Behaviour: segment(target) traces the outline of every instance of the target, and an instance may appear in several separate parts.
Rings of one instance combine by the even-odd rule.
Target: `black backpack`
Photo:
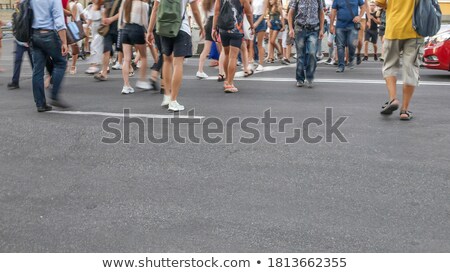
[[[13,35],[17,41],[22,42],[28,43],[31,39],[32,30],[33,12],[30,3],[31,0],[25,0],[20,3],[17,11],[13,13],[12,19]]]
[[[413,15],[413,27],[418,34],[424,37],[433,36],[440,30],[442,13],[439,5],[437,0],[416,0],[416,3]]]
[[[223,0],[222,6],[221,7],[219,16],[217,24],[218,28],[224,30],[232,30],[235,26],[233,7],[230,1],[231,0]]]

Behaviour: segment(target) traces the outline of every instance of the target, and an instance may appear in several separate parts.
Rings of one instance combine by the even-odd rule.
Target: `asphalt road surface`
[[[160,106],[162,96],[150,91],[121,96],[122,81],[119,72],[113,71],[108,82],[98,82],[82,72],[87,68],[86,62],[80,61],[77,76],[66,75],[62,93],[63,98],[74,107],[69,112],[37,113],[31,90],[31,73],[29,63],[25,59],[20,89],[11,91],[6,88],[12,73],[11,40],[5,40],[1,65],[8,70],[0,75],[0,252],[450,252],[450,128],[449,124],[450,74],[445,71],[420,70],[422,83],[415,94],[411,106],[415,116],[411,122],[399,121],[398,112],[389,117],[380,116],[379,110],[387,95],[381,74],[381,62],[370,61],[342,74],[336,74],[333,66],[319,65],[314,89],[295,88],[294,66],[270,65],[272,70],[237,80],[238,94],[225,94],[217,80],[195,80],[197,59],[188,59],[179,102],[192,109],[200,120],[216,117],[224,121],[233,118],[262,117],[270,107],[272,116],[280,118],[292,117],[296,127],[301,128],[304,120],[311,117],[324,120],[327,106],[333,109],[332,123],[342,116],[348,119],[338,128],[348,142],[341,142],[334,134],[331,142],[321,141],[313,145],[302,139],[291,145],[279,140],[275,145],[263,140],[253,144],[240,144],[237,138],[250,135],[234,125],[232,144],[176,143],[171,132],[169,143],[155,144],[147,141],[139,145],[137,127],[132,127],[130,143],[104,144],[102,138],[112,136],[101,128],[107,116],[121,115],[124,108],[141,117],[152,117],[156,128],[160,128],[168,112]],[[325,135],[325,125],[310,125],[310,135]],[[206,125],[196,124],[197,135],[201,135]],[[217,70],[209,67],[204,71],[214,77]],[[278,125],[273,125],[274,135],[280,136]],[[259,125],[254,127],[263,135],[265,129]],[[181,127],[181,134],[186,134],[189,128]]]

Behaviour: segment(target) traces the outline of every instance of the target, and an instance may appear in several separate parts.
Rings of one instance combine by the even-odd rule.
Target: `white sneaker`
[[[206,73],[202,72],[197,71],[199,72],[196,73],[196,77],[199,79],[204,79],[208,78],[208,75]]]
[[[171,101],[171,97],[166,95],[164,95],[163,100],[161,104],[162,107],[168,106],[169,105]]]
[[[136,84],[136,88],[137,88],[145,90],[150,90],[151,88],[151,87],[150,83],[146,81],[138,80]]]
[[[264,71],[264,67],[262,65],[258,65],[256,69],[256,71]]]
[[[181,105],[175,100],[176,101],[171,101],[169,104],[168,110],[171,111],[175,112],[182,111],[186,108],[182,105]]]
[[[130,94],[134,93],[134,89],[131,87],[127,86],[123,86],[123,88],[121,92],[123,94]]]
[[[111,67],[113,70],[122,70],[122,65],[120,63],[116,62],[116,64]]]

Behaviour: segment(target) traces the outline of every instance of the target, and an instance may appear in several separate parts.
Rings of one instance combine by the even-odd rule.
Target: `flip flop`
[[[225,75],[219,74],[218,77],[218,82],[222,82],[225,81],[226,77],[225,79]]]
[[[252,70],[250,70],[250,72],[245,71],[244,73],[244,77],[248,77],[254,74],[254,71]]]
[[[95,79],[99,81],[105,81],[108,79],[100,73],[99,73],[95,75],[94,78]]]

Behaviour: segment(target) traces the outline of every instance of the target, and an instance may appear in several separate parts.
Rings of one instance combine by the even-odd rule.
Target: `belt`
[[[305,25],[298,25],[300,28],[305,29],[312,30],[320,26],[320,24],[310,25],[311,24],[307,24]]]
[[[47,29],[33,29],[33,31],[41,33],[47,33],[52,32],[55,30]]]

